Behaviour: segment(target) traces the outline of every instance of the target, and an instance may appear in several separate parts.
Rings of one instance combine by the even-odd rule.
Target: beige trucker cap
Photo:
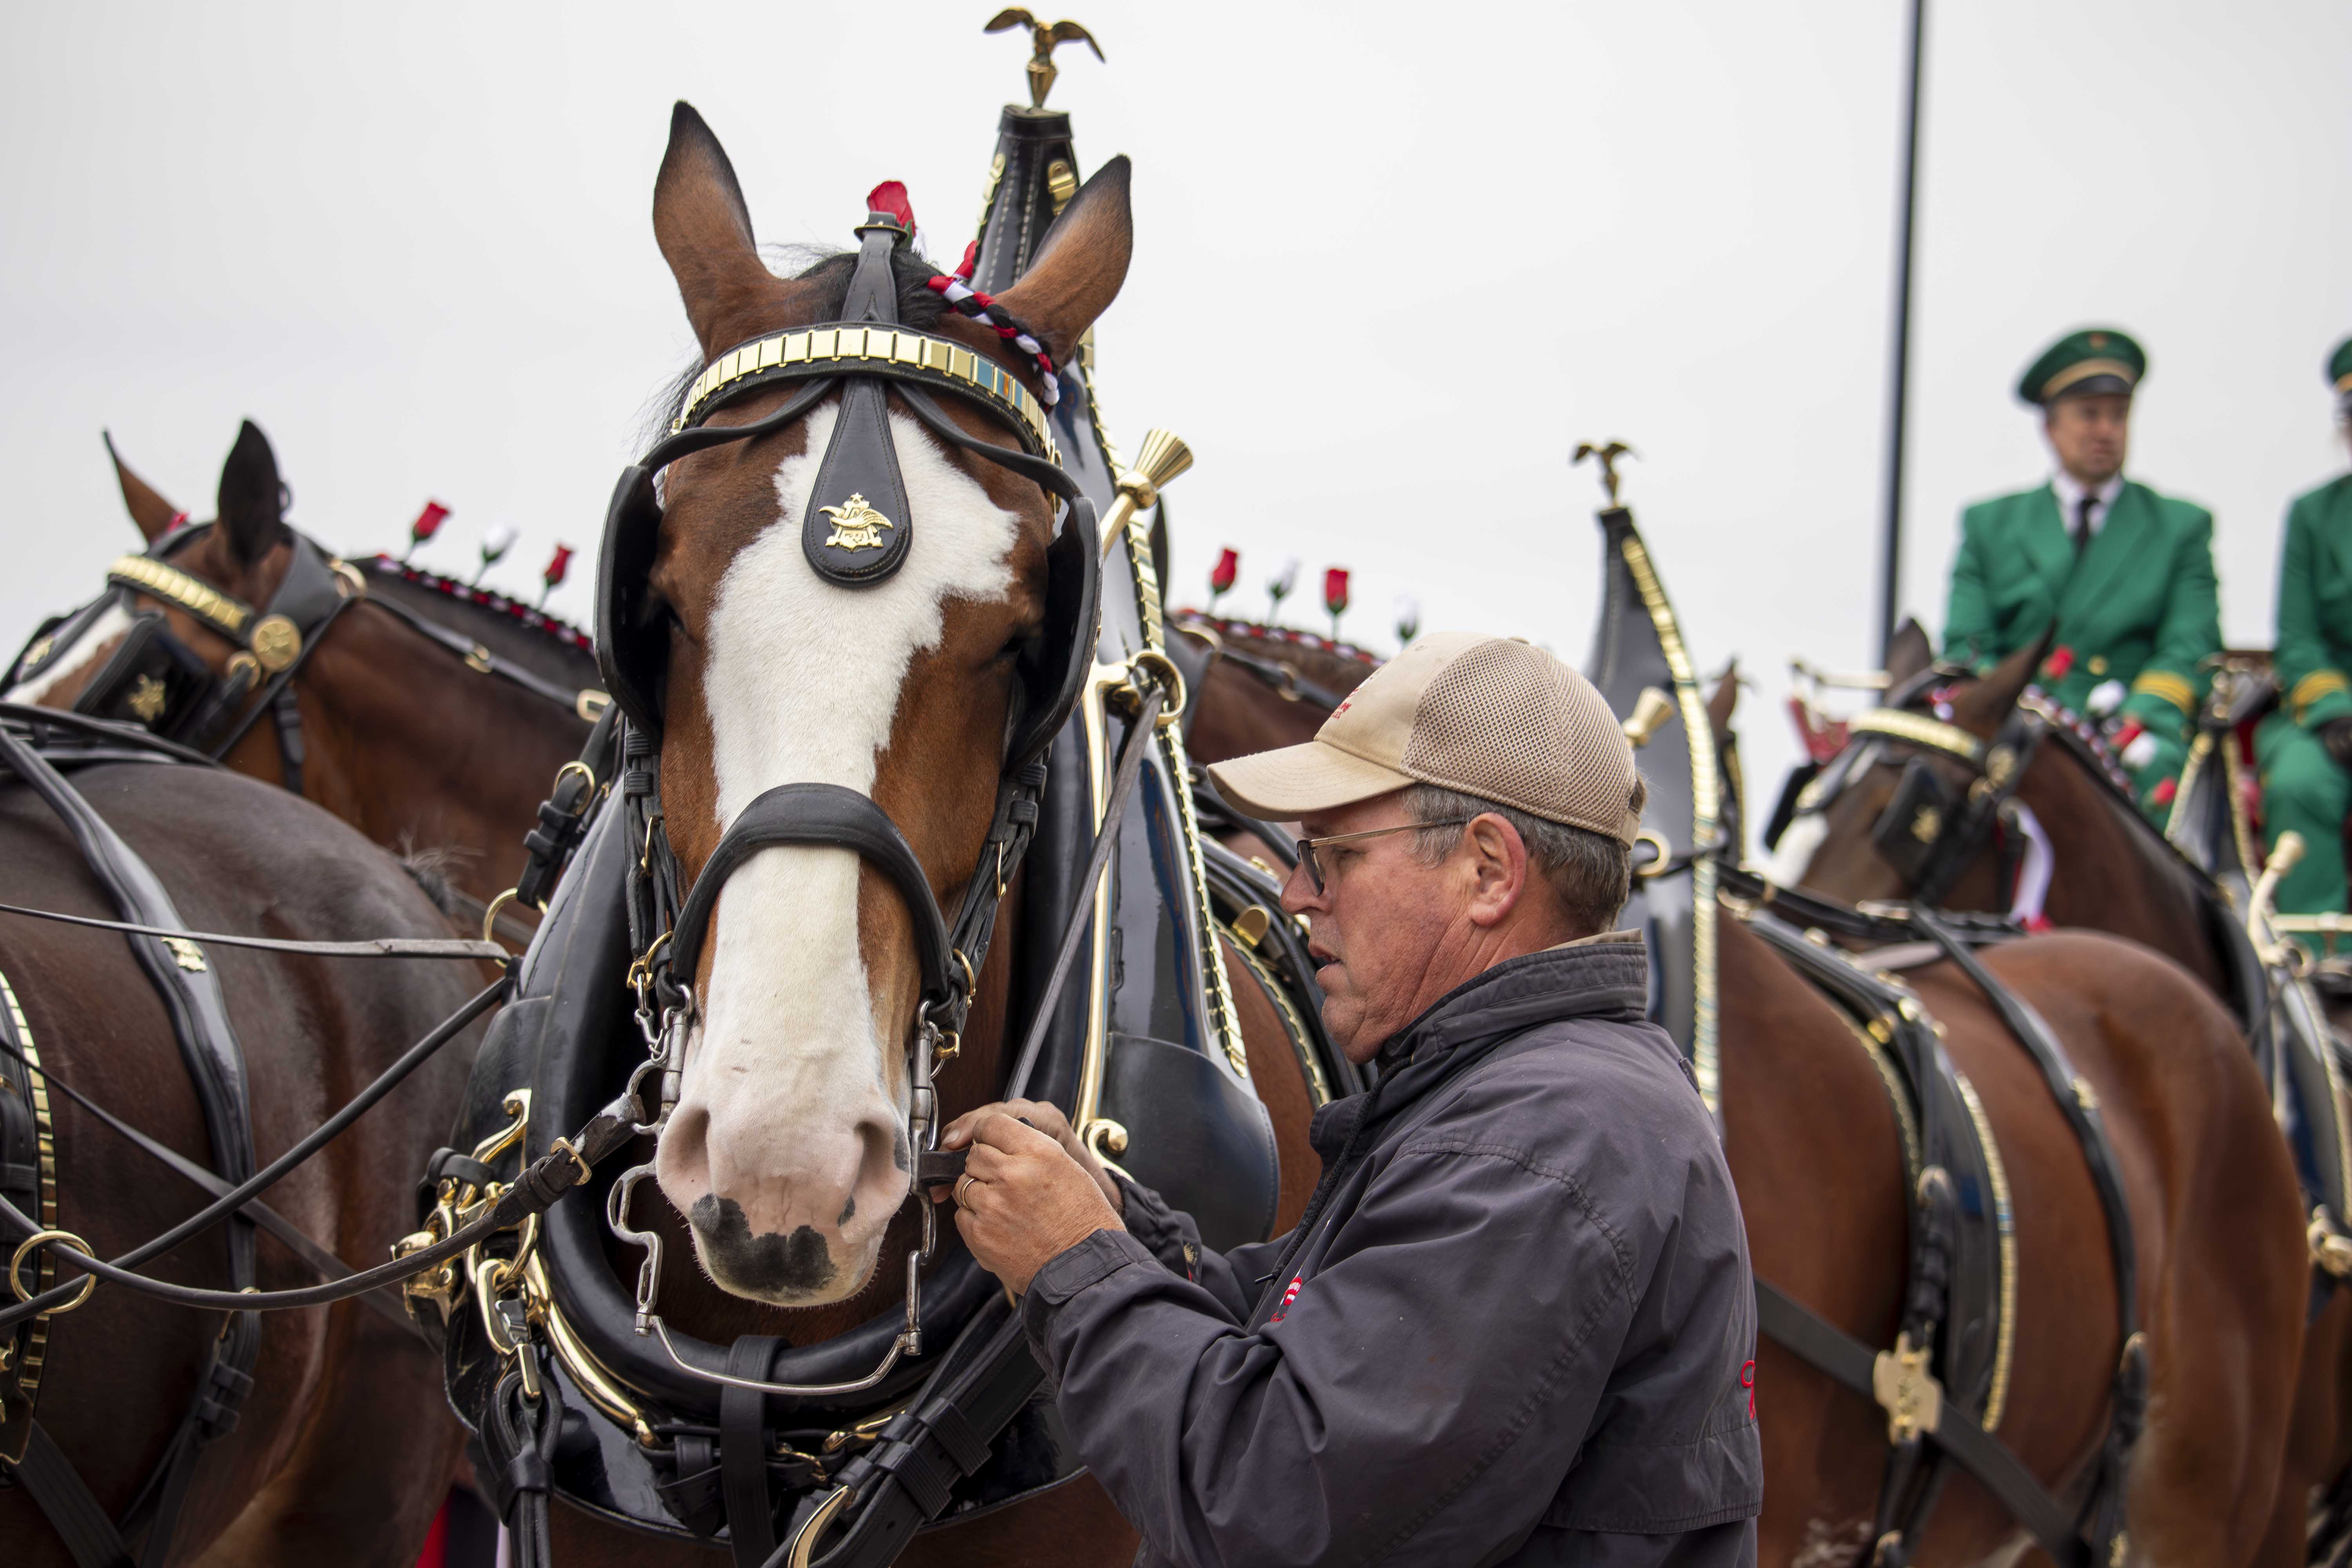
[[[1269,821],[1293,821],[1422,782],[1495,801],[1543,819],[1587,829],[1631,845],[1640,826],[1631,807],[1636,775],[1632,748],[1605,700],[1578,671],[1522,640],[1463,632],[1424,634],[1362,682],[1307,742],[1214,764],[1208,770],[1219,789],[1242,809]]]

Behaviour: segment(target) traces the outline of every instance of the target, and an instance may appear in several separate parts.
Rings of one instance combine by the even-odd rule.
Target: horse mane
[[[492,652],[553,683],[583,688],[600,685],[590,632],[499,593],[431,573],[381,553],[366,563],[370,593],[384,593],[427,619],[473,638]]]
[[[1170,613],[1170,621],[1179,626],[1207,629],[1227,646],[1276,662],[1290,664],[1302,679],[1333,690],[1349,690],[1386,660],[1351,642],[1336,641],[1305,630],[1215,616],[1194,608],[1180,608]]]

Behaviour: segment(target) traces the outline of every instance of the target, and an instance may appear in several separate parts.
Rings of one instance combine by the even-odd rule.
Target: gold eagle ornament
[[[884,547],[880,531],[895,527],[888,519],[870,506],[861,493],[854,493],[842,506],[823,506],[818,510],[833,521],[834,531],[824,542],[826,547],[837,546],[851,551]]]
[[[1051,60],[1055,48],[1063,42],[1084,42],[1100,61],[1105,58],[1098,44],[1082,25],[1069,19],[1048,25],[1038,21],[1027,9],[1012,6],[1002,11],[984,26],[984,32],[995,33],[1021,26],[1030,27],[1034,54],[1026,68],[1034,110],[1042,110],[1058,71]]]

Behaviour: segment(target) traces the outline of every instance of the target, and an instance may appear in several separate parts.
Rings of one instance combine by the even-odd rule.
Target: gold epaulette
[[[2323,668],[2311,671],[2295,683],[2289,696],[2289,704],[2295,721],[2300,723],[2310,707],[2330,693],[2352,689],[2352,680],[2344,672],[2332,668]]]
[[[2157,696],[2178,708],[2185,716],[2194,711],[2197,701],[2196,694],[2188,679],[2169,671],[2151,669],[2144,671],[2133,681],[2131,689],[2134,694],[2145,693]]]

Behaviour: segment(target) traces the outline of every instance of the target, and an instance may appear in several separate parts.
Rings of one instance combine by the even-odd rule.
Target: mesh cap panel
[[[1512,806],[1533,816],[1630,841],[1639,824],[1630,808],[1636,776],[1632,750],[1616,718],[1594,687],[1562,661],[1522,641],[1497,638],[1483,642],[1456,657],[1431,681],[1416,707],[1401,769],[1415,777]]]

